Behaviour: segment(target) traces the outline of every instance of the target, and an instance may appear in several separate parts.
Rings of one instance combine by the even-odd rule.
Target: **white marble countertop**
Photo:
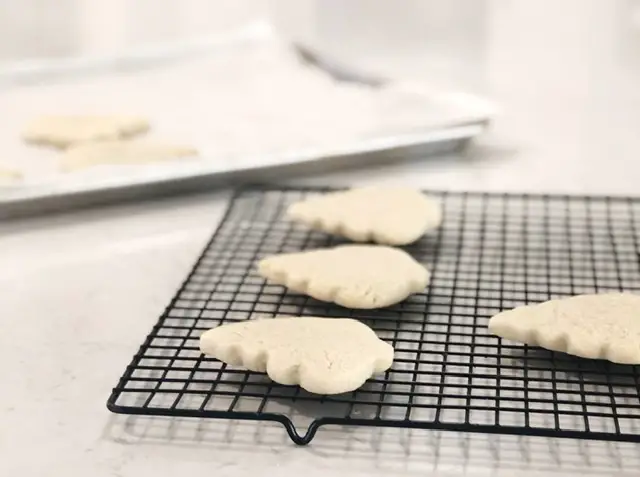
[[[317,475],[425,475],[514,476],[640,475],[640,445],[416,430],[322,428],[308,448],[295,447],[279,425],[112,416],[104,407],[111,388],[215,228],[229,197],[229,190],[0,224],[0,363],[0,475],[136,476],[195,475]],[[503,2],[489,9],[487,60],[491,89],[506,111],[486,137],[463,155],[408,162],[367,170],[339,171],[311,178],[287,179],[298,183],[343,184],[402,181],[425,187],[484,190],[549,191],[637,195],[640,172],[640,29],[633,25],[634,1],[587,0],[556,2]]]

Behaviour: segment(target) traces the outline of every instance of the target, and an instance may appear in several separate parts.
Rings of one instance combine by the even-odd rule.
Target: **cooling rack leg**
[[[317,431],[320,426],[318,422],[313,422],[308,428],[306,433],[302,436],[299,434],[293,424],[287,418],[287,422],[282,422],[288,434],[291,439],[296,445],[303,446],[308,445],[314,437]]]

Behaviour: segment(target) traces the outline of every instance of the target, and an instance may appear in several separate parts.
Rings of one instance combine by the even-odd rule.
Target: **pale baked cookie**
[[[53,115],[38,118],[27,124],[23,132],[24,141],[31,143],[48,145],[63,149],[75,144],[94,141],[102,141],[129,138],[145,132],[149,129],[149,121],[143,118],[130,116],[100,115]]]
[[[502,312],[491,318],[488,325],[490,332],[503,338],[528,344],[585,358],[604,359],[617,363],[628,364],[640,364],[640,296],[626,293],[612,293],[608,294],[582,295],[521,307]]]
[[[60,165],[63,170],[72,171],[102,164],[138,164],[176,159],[186,157],[192,157],[197,155],[197,151],[192,147],[143,141],[110,141],[81,144],[70,148],[62,154]]]
[[[327,194],[311,198],[292,204],[288,209],[286,214],[289,219],[329,233],[339,235],[358,242],[370,241],[391,245],[404,245],[414,242],[427,232],[439,226],[442,220],[441,205],[416,189],[398,187],[365,187]]]
[[[18,180],[22,178],[22,174],[20,172],[13,170],[8,169],[0,168],[0,183],[9,183]]]
[[[391,345],[379,339],[373,331],[361,322],[351,319],[302,317],[278,317],[271,319],[251,320],[220,326],[204,332],[200,338],[200,348],[202,352],[230,365],[241,366],[254,372],[266,372],[273,381],[287,385],[298,385],[310,392],[320,394],[337,394],[355,390],[373,375],[386,371],[393,362],[394,351]]]
[[[405,299],[410,295],[424,290],[429,280],[429,271],[404,251],[386,246],[366,245],[344,245],[333,248],[277,255],[262,259],[258,265],[259,273],[270,282],[285,286],[295,292],[306,294],[316,299],[336,303],[345,307],[364,309],[381,308],[395,304]]]

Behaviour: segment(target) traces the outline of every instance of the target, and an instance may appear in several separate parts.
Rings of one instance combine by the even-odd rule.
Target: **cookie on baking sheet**
[[[10,183],[14,181],[18,180],[22,178],[22,174],[18,171],[12,170],[10,169],[0,168],[0,183]]]
[[[603,359],[622,364],[640,364],[640,296],[627,293],[609,293],[605,294],[581,295],[548,301],[543,303],[519,307],[499,313],[490,319],[488,326],[490,332],[503,338],[528,344],[585,358]]]
[[[320,394],[336,394],[352,391],[362,386],[367,379],[388,369],[393,361],[394,351],[391,345],[379,339],[371,329],[359,321],[345,318],[287,317],[277,317],[272,319],[258,319],[223,325],[204,332],[200,338],[200,348],[202,352],[230,365],[241,366],[254,372],[266,372],[273,381],[287,385],[298,385],[310,392]]]
[[[424,290],[429,280],[429,271],[404,251],[390,247],[373,245],[343,245],[333,248],[316,250],[270,256],[260,261],[258,267],[259,273],[270,282],[285,286],[295,292],[306,294],[318,300],[336,303],[348,308],[370,309],[386,307],[404,300],[410,295]]]
[[[23,139],[29,143],[49,145],[58,148],[63,149],[75,144],[94,141],[104,141],[128,138],[144,133],[150,128],[148,120],[140,117],[111,115],[52,115],[37,118],[26,125],[23,132]]]
[[[372,241],[377,243],[391,245],[405,245],[416,241],[427,232],[438,227],[442,220],[441,205],[418,190],[404,187],[379,187],[359,188],[315,196],[293,204],[288,209],[286,214],[289,219],[329,233],[339,235],[358,242]]]
[[[139,164],[197,156],[197,150],[188,146],[159,143],[144,141],[111,141],[107,142],[98,142],[81,144],[70,148],[61,155],[60,165],[63,170],[70,171],[81,169],[102,164]]]

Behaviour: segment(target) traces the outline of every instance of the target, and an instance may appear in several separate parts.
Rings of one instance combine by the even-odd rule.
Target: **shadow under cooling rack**
[[[132,360],[107,402],[113,413],[280,421],[296,444],[309,444],[319,427],[326,424],[384,426],[597,439],[640,442],[640,368],[582,359],[501,341],[487,332],[486,323],[494,313],[519,305],[578,294],[614,291],[640,292],[640,201],[630,198],[516,195],[479,193],[432,192],[442,203],[445,218],[441,228],[404,249],[433,272],[428,289],[395,306],[380,310],[352,310],[286,292],[283,287],[268,285],[255,272],[256,261],[270,254],[297,251],[339,244],[341,240],[288,222],[281,217],[288,204],[328,189],[300,189],[248,188],[236,193],[222,222],[193,269]],[[335,396],[317,396],[295,387],[275,384],[263,375],[229,367],[198,352],[198,338],[203,331],[221,324],[247,319],[256,315],[347,316],[362,320],[396,348],[396,358],[391,369],[354,392]]]

